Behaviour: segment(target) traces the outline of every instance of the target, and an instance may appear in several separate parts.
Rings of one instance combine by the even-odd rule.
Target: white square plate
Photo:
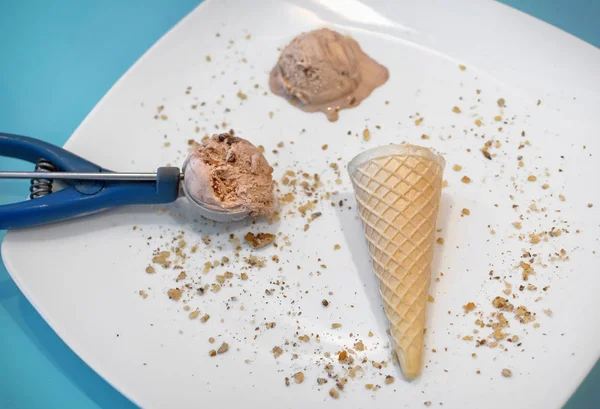
[[[310,198],[297,192],[296,204],[283,207],[280,223],[246,222],[225,226],[194,219],[193,211],[183,199],[165,209],[137,207],[110,211],[87,218],[41,228],[9,232],[1,252],[14,281],[62,339],[105,379],[142,407],[316,407],[419,407],[428,401],[449,408],[558,408],[566,401],[600,355],[600,334],[595,297],[600,290],[595,250],[600,232],[598,207],[600,196],[596,186],[600,95],[600,53],[596,48],[534,19],[494,2],[466,1],[265,1],[245,2],[220,0],[205,2],[180,23],[133,66],[93,110],[65,146],[102,166],[121,171],[151,171],[167,163],[182,165],[190,139],[229,128],[265,148],[279,181],[287,169],[319,175],[332,199],[320,201],[312,212],[323,213],[304,231],[307,221],[295,209]],[[445,244],[437,246],[428,316],[424,373],[417,381],[406,383],[391,358],[385,320],[344,164],[358,152],[377,145],[404,141],[433,147],[444,154],[448,163],[438,225]],[[268,74],[278,57],[278,50],[301,32],[324,26],[354,36],[369,55],[390,69],[390,80],[355,109],[342,111],[338,122],[329,123],[323,114],[306,114],[268,92]],[[167,249],[179,230],[184,230],[189,257],[183,265],[191,288],[178,303],[166,297],[180,271],[158,267],[156,275],[144,272],[156,248]],[[511,326],[504,330],[519,341],[501,340],[498,347],[476,346],[476,340],[488,338],[493,329],[474,325],[478,317],[486,321],[495,310],[490,301],[500,295],[536,314],[536,321],[522,325],[512,313],[505,313]],[[327,394],[334,381],[320,387],[315,380],[326,375],[324,365],[332,361],[337,374],[346,374],[335,353],[362,339],[367,349],[355,357],[367,359],[362,378],[350,379],[337,401]],[[248,231],[281,233],[274,245],[253,253],[269,259],[263,269],[248,269],[243,260],[251,251],[243,242],[239,258],[228,234],[241,238]],[[199,282],[211,284],[225,270],[235,273],[219,293],[196,294]],[[525,284],[519,262],[532,259],[536,273]],[[211,316],[207,323],[189,319],[184,304]],[[203,273],[205,263],[225,256],[232,262]],[[209,358],[208,351],[226,341],[230,347],[228,353]],[[303,371],[306,381],[285,386],[284,378]],[[331,162],[340,164],[342,184],[338,184]],[[491,161],[479,151],[490,140]],[[476,310],[465,315],[462,305],[474,301]],[[270,350],[279,345],[285,352],[276,360]],[[541,242],[533,244],[528,233],[542,233]],[[369,361],[387,361],[383,369],[375,369]],[[546,233],[553,228],[564,230],[557,238]],[[368,382],[382,387],[375,392],[364,387]],[[384,385],[385,375],[396,377],[392,385]],[[503,367],[512,370],[512,378],[501,376]],[[154,118],[160,105],[166,120]],[[370,129],[370,141],[363,141],[363,129]],[[264,322],[276,322],[276,328],[265,330]],[[237,277],[245,270],[250,278],[244,282]],[[471,178],[471,184],[460,183],[464,174]],[[308,334],[310,342],[298,341],[298,336]],[[511,294],[505,296],[506,282],[512,285]],[[462,208],[470,209],[470,215],[461,217]]]

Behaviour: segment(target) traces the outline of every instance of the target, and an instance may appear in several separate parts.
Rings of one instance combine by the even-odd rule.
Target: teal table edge
[[[0,66],[0,131],[33,136],[61,147],[93,107],[128,68],[165,33],[199,4],[202,0],[179,0],[171,2],[152,0],[60,1],[27,0],[20,2],[7,2],[2,5],[0,53],[3,57]],[[132,403],[101,378],[70,350],[45,322],[21,293],[9,276],[4,265],[0,264],[0,408],[12,409],[33,408],[136,408]],[[596,46],[600,46],[600,0],[503,0],[502,2],[558,27]],[[600,407],[600,365],[597,364],[567,404],[565,409],[583,409]],[[28,193],[27,183],[12,181],[0,181],[0,205],[21,201]],[[0,170],[31,170],[31,164],[0,157]],[[40,260],[40,274],[44,274],[44,260]],[[6,232],[0,231],[0,241]]]

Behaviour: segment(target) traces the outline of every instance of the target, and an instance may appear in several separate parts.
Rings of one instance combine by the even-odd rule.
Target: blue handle
[[[104,182],[84,181],[73,181],[69,187],[36,199],[0,206],[0,230],[30,227],[82,216],[116,206],[139,204],[156,204],[175,202],[179,194],[180,169],[171,167],[158,168],[156,181],[108,181]],[[11,157],[29,161],[34,163],[43,158],[50,161],[59,171],[80,172],[110,172],[76,155],[56,146],[29,137],[7,134],[0,134],[0,154]]]
[[[113,207],[138,204],[153,204],[170,203],[177,199],[179,191],[180,172],[178,168],[158,168],[157,181],[131,182],[106,182],[104,187],[96,193],[91,195],[82,194],[75,185],[40,198],[12,204],[0,206],[0,229],[15,229],[35,226],[82,216]]]
[[[27,161],[35,164],[40,159],[46,159],[56,166],[58,171],[77,172],[101,172],[102,168],[66,150],[48,143],[29,137],[4,133],[0,133],[0,155],[10,157]]]

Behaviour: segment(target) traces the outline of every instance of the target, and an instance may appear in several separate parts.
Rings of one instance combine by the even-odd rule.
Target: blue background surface
[[[127,69],[159,38],[197,5],[201,0],[61,0],[0,0],[0,130],[7,132],[33,136],[61,146],[94,106]],[[79,408],[132,408],[136,407],[99,377],[62,342],[22,295],[0,262],[0,408]],[[595,45],[600,47],[600,0],[504,0],[503,2],[556,26]],[[593,371],[567,405],[568,409],[600,408],[600,364]],[[28,183],[21,181],[0,181],[0,204],[22,200],[28,193]],[[30,165],[0,157],[0,170],[31,170]],[[40,274],[44,274],[44,260],[40,260]],[[0,231],[0,241],[5,233]]]

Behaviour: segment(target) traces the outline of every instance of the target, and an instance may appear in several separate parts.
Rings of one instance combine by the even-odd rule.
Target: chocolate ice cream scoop
[[[267,215],[272,213],[274,205],[272,168],[259,150],[247,140],[226,133],[213,136],[196,148],[189,156],[184,166],[184,189],[187,196],[210,211],[227,215],[238,214],[240,219],[248,215],[252,216]]]
[[[330,121],[338,120],[338,111],[359,105],[373,90],[386,82],[389,76],[388,70],[365,54],[354,39],[331,30],[324,28],[299,35],[287,46],[283,50],[277,63],[271,72],[269,84],[272,92],[288,99],[291,103],[308,112],[324,112]]]

